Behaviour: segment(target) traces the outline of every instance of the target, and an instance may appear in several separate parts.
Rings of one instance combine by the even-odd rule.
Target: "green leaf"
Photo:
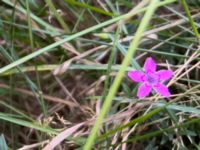
[[[8,148],[3,134],[1,134],[0,139],[0,150],[8,150]]]
[[[14,123],[15,124],[27,127],[32,128],[36,130],[38,130],[45,133],[51,134],[55,134],[58,132],[48,127],[45,127],[35,122],[31,122],[24,120],[15,118],[15,117],[8,115],[10,114],[0,113],[0,120],[2,120]]]

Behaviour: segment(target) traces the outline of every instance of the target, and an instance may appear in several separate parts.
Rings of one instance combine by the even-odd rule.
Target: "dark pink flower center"
[[[152,85],[156,84],[157,82],[158,84],[158,76],[155,74],[154,74],[151,73],[147,74],[146,78],[147,76],[147,82]]]

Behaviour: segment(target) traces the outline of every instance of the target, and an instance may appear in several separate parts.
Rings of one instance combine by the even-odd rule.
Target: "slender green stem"
[[[51,10],[54,14],[56,18],[62,27],[65,31],[66,33],[70,33],[70,30],[68,26],[60,15],[57,11],[53,3],[52,4],[52,0],[46,0],[46,2]]]
[[[115,15],[111,13],[103,10],[99,8],[91,6],[85,3],[83,3],[73,0],[64,0],[64,1],[73,5],[74,5],[85,8],[89,9],[93,11],[95,11],[102,14],[109,16],[113,16]]]
[[[119,39],[119,35],[121,31],[121,29],[119,26],[118,28],[114,38],[113,45],[110,56],[107,67],[106,76],[106,78],[104,86],[104,90],[102,96],[103,94],[102,99],[103,101],[108,93],[110,84],[111,84],[110,79],[111,79],[110,74],[111,70],[112,72],[112,67],[114,62],[115,54],[116,56],[116,51],[117,43]]]
[[[30,43],[31,49],[34,50],[34,39],[32,31],[32,27],[30,14],[31,14],[29,5],[29,1],[27,0],[26,1],[27,14],[28,26],[29,33]],[[40,96],[41,97],[37,98],[42,108],[43,112],[45,115],[46,117],[47,115],[47,113],[45,103],[41,94],[40,93],[38,88],[34,89],[36,90],[32,90],[34,91],[40,95]],[[36,88],[36,85],[29,79],[27,78],[29,77],[26,77],[28,82],[30,82],[30,86],[32,84],[34,84]],[[35,68],[37,76],[38,78],[38,72]],[[38,79],[37,82],[38,80],[38,85],[40,85],[40,83]],[[20,71],[21,73],[21,69],[20,67]]]
[[[187,4],[185,0],[181,0],[181,2],[185,11],[187,15],[193,30],[198,40],[200,40],[200,35],[198,31],[194,21],[192,17],[189,9]]]
[[[123,61],[120,69],[115,79],[107,96],[100,112],[100,114],[97,119],[93,128],[86,143],[84,147],[84,150],[90,150],[92,147],[96,138],[96,134],[98,133],[99,129],[100,128],[104,118],[106,115],[111,105],[113,99],[119,87],[126,70],[126,68],[129,64],[133,56],[136,51],[141,39],[143,34],[146,29],[151,18],[154,12],[157,7],[156,3],[160,2],[158,1],[160,0],[152,0],[142,20],[133,40]]]
[[[30,121],[34,122],[35,120],[20,110],[16,108],[11,105],[10,105],[3,101],[0,101],[0,104],[4,106],[4,107],[9,109],[18,114],[22,116]]]
[[[29,3],[28,0],[26,0],[27,13],[28,27],[30,40],[30,44],[32,49],[34,48],[34,41],[33,43],[34,39],[33,41],[32,27],[30,13]]]

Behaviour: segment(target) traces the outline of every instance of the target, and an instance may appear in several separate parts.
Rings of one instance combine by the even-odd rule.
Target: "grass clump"
[[[18,149],[22,150],[37,149],[47,150],[54,149],[121,149],[125,150],[132,149],[199,149],[199,94],[200,85],[199,66],[199,26],[198,19],[200,15],[193,3],[185,0],[166,0],[162,1],[158,0],[126,1],[117,0],[113,1],[98,1],[70,0],[60,1],[48,0],[42,1],[34,0],[18,1],[2,0],[0,7],[1,12],[0,17],[0,54],[1,60],[0,77],[0,92],[1,96],[0,107],[0,116],[1,124],[0,149]],[[171,80],[166,83],[171,93],[170,97],[166,98],[152,92],[150,96],[141,99],[137,97],[138,84],[131,81],[127,75],[127,71],[142,70],[146,57],[152,57],[158,64],[158,69],[168,69],[173,70],[174,74]]]

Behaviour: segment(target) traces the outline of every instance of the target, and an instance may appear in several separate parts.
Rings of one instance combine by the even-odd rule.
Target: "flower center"
[[[154,74],[147,74],[147,81],[151,84],[156,84],[158,81],[157,76]]]

